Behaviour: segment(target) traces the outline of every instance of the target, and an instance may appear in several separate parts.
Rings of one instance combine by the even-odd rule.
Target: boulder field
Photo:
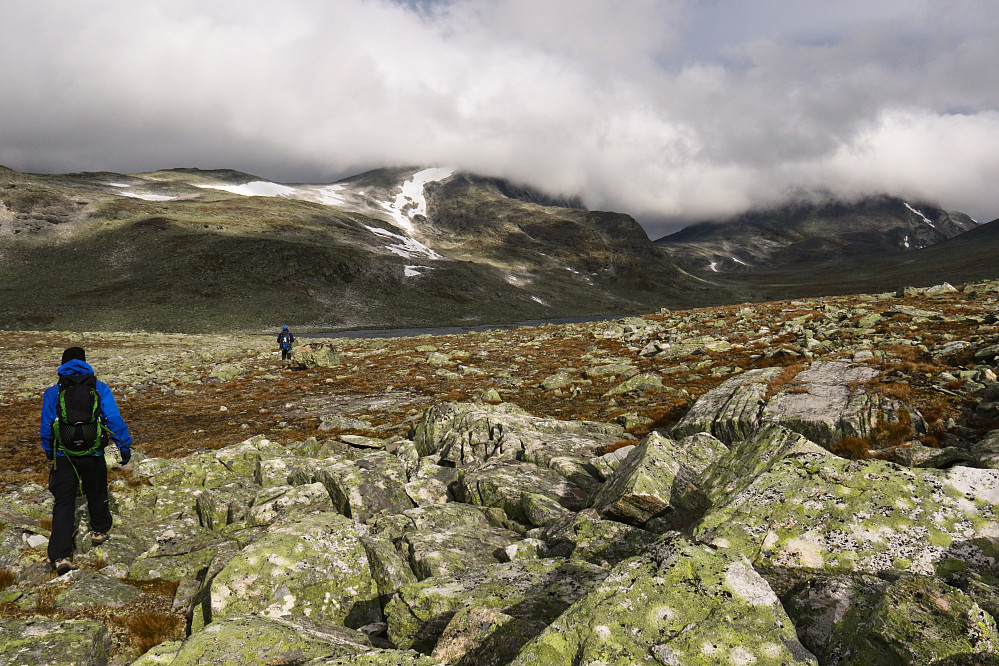
[[[556,665],[999,664],[999,430],[988,427],[999,395],[995,284],[980,286],[975,315],[892,303],[860,313],[824,312],[772,324],[777,341],[759,349],[758,358],[794,361],[725,371],[671,423],[636,429],[640,414],[608,421],[540,417],[495,393],[476,400],[438,401],[422,410],[403,435],[346,434],[285,441],[261,434],[224,447],[172,458],[136,453],[124,477],[112,484],[116,528],[103,546],[91,546],[82,505],[76,546],[82,569],[54,579],[40,574],[47,532],[37,525],[52,510],[48,490],[31,482],[0,496],[0,567],[17,575],[0,594],[4,608],[24,610],[0,618],[0,664],[277,664]],[[635,356],[552,374],[539,383],[540,390],[571,394],[581,382],[612,375],[614,387],[600,394],[619,405],[635,395],[673,397],[688,389],[638,363],[643,358],[675,359],[690,372],[711,351],[749,343],[735,331],[686,337],[668,315],[595,325],[597,334],[627,339]],[[168,615],[184,619],[172,638],[140,650],[111,649],[113,628],[94,615],[69,617],[75,609],[131,604],[140,592],[134,581],[170,582]],[[904,371],[961,399],[967,424],[944,423],[910,392],[877,390],[885,375],[877,362],[921,343],[927,358],[963,358],[940,377],[928,363]],[[940,321],[978,316],[970,334],[912,343],[914,320]],[[336,350],[313,345],[308,363],[341,363]],[[29,615],[39,608],[58,609],[65,614]]]

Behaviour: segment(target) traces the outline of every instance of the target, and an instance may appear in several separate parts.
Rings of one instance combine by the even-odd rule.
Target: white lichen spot
[[[603,641],[609,640],[611,636],[611,632],[609,627],[604,625],[600,625],[593,628],[598,637]]]
[[[813,532],[808,532],[800,538],[790,539],[787,544],[786,551],[797,556],[799,565],[806,568],[821,568],[824,563],[824,559],[823,554],[826,550],[819,535]]]
[[[294,608],[296,600],[294,596],[290,594],[286,594],[282,599],[282,602],[277,604],[273,604],[265,609],[263,614],[268,617],[275,618],[290,615],[293,608]]]
[[[769,585],[748,563],[740,561],[731,563],[725,572],[725,582],[735,596],[753,606],[779,606],[779,600]]]
[[[734,666],[747,666],[756,663],[757,659],[754,655],[744,648],[740,647],[736,647],[731,650],[728,655],[728,662]]]

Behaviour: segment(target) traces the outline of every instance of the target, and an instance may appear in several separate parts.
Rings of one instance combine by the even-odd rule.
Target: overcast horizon
[[[30,3],[4,1],[0,35],[0,128],[0,165],[28,172],[116,171],[124,174],[173,167],[232,168],[278,182],[329,182],[373,168],[404,165],[445,166],[513,180],[560,195],[579,196],[589,208],[623,211],[639,219],[653,239],[693,220],[731,216],[752,207],[825,192],[844,197],[887,193],[966,212],[983,223],[999,217],[999,45],[993,33],[999,22],[999,3],[992,0],[701,0],[372,0],[204,1],[36,0]]]

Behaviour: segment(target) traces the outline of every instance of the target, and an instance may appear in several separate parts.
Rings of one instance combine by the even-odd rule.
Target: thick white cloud
[[[224,0],[70,1],[5,3],[0,29],[0,164],[32,171],[111,170],[127,172],[174,166],[228,167],[280,181],[324,181],[372,167],[403,164],[444,165],[517,179],[563,194],[581,194],[588,205],[630,212],[645,219],[652,237],[667,229],[665,221],[723,216],[815,187],[851,195],[886,191],[935,201],[987,221],[999,215],[999,77],[999,44],[991,33],[999,21],[999,3],[989,0],[746,0],[736,3],[672,0],[399,0]]]

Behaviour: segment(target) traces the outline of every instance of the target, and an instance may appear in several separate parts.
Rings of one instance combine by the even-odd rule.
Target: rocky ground
[[[999,499],[999,282],[878,294],[668,312],[601,323],[556,325],[439,337],[315,340],[282,365],[271,337],[37,332],[3,332],[0,412],[8,426],[0,437],[6,463],[0,471],[0,663],[188,664],[199,663],[417,664],[594,663],[623,664],[930,664],[999,663],[999,529],[995,514]],[[136,456],[123,468],[110,456],[115,530],[104,546],[91,547],[82,511],[75,573],[55,578],[44,561],[52,499],[45,488],[47,465],[36,440],[41,396],[65,346],[82,345],[100,377],[111,385],[135,439]]]

